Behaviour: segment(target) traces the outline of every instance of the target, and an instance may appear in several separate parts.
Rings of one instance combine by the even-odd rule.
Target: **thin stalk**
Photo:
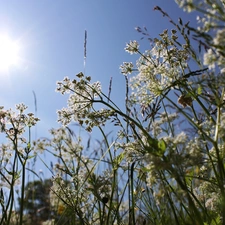
[[[173,129],[169,120],[168,114],[163,100],[162,101],[163,109],[165,110],[167,119],[169,123],[169,127],[171,131],[173,138],[174,136],[174,129]]]
[[[189,205],[190,208],[193,212],[194,218],[191,219],[196,219],[196,221],[198,221],[200,225],[203,225],[203,223],[199,210],[196,206],[193,199],[190,195],[190,193],[187,186],[185,182],[183,181],[182,180],[177,172],[174,168],[170,167],[170,170],[172,174],[173,174],[176,181],[181,188],[182,190],[186,192]]]
[[[132,206],[131,204],[132,219],[132,224],[135,225],[135,206],[134,191],[134,176],[133,178],[134,174],[134,167],[135,163],[134,161],[131,165],[131,182],[130,180],[131,186],[130,184],[131,188],[131,198]]]
[[[179,108],[172,100],[165,95],[163,95],[171,104],[177,108],[180,113],[184,115],[193,126],[194,127],[198,130],[201,131],[202,135],[203,133],[207,139],[212,143],[214,142],[214,141],[210,136],[206,134],[202,128],[191,119],[193,118],[191,118],[185,113],[183,109]]]
[[[115,211],[115,218],[113,219],[113,223],[115,220],[117,216],[117,220],[118,222],[122,219],[118,218],[119,216],[119,208],[123,200],[127,186],[129,185],[129,180],[127,180],[127,181],[124,188],[123,189],[119,203],[117,206],[117,209]]]
[[[10,190],[10,194],[7,206],[6,207],[6,213],[7,213],[9,207],[9,214],[8,216],[6,215],[7,217],[7,225],[11,224],[10,223],[14,201],[14,192],[15,176],[16,172],[17,174],[18,168],[18,158],[17,141],[17,135],[15,134],[13,142],[15,153],[15,155],[13,165],[11,184]]]
[[[102,217],[101,210],[101,204],[99,200],[97,198],[98,206],[98,214],[99,212],[100,225],[104,225],[104,205],[103,208],[103,215]]]
[[[113,110],[113,111],[126,119],[135,125],[142,131],[145,136],[151,138],[149,134],[145,129],[144,127],[131,117],[127,115],[121,111],[120,111],[116,109],[106,102],[105,101],[97,100],[93,100],[93,102],[97,103],[101,103],[106,106]]]
[[[128,161],[128,203],[129,215],[128,219],[129,218],[128,224],[130,225],[131,221],[131,212],[130,214],[131,202],[130,195],[131,191],[130,180],[129,181],[130,177],[130,172],[131,174],[130,168],[130,164]],[[129,108],[128,102],[129,98],[129,81],[127,76],[125,76],[126,88],[125,102],[126,110],[126,115],[129,116],[130,109]],[[127,144],[129,140],[128,136],[129,134],[129,123],[127,120],[126,125],[126,140]]]
[[[116,181],[116,177],[117,173],[116,174],[116,169],[114,168],[113,159],[110,149],[110,145],[109,144],[106,136],[104,132],[100,126],[97,128],[99,128],[104,138],[104,139],[106,142],[107,148],[109,149],[108,153],[109,151],[110,160],[112,164],[113,174],[112,188],[111,193],[109,206],[107,220],[106,224],[109,224],[111,211],[112,211],[113,204],[111,203],[113,203],[114,191],[116,187],[117,183]]]
[[[22,181],[21,192],[20,207],[20,220],[19,225],[22,225],[23,223],[23,210],[24,206],[23,202],[24,204],[24,200],[25,184],[25,172],[26,168],[25,167],[26,163],[26,159],[22,165]]]
[[[28,134],[29,139],[27,147],[27,150],[25,151],[27,155],[26,156],[25,161],[24,159],[23,163],[21,158],[20,161],[22,165],[22,181],[21,192],[20,213],[20,221],[19,225],[22,225],[23,223],[23,217],[24,201],[25,188],[25,184],[26,168],[26,164],[28,157],[28,155],[30,151],[31,135],[31,128],[29,125],[28,129],[29,127],[29,136]]]

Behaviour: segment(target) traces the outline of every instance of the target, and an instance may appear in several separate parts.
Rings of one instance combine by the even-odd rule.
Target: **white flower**
[[[216,211],[218,208],[219,197],[217,193],[212,193],[212,194],[211,198],[208,198],[205,203],[206,208],[207,208],[213,211]]]
[[[55,219],[50,219],[52,220],[47,220],[43,222],[42,221],[42,225],[54,225],[55,223]]]
[[[213,69],[215,68],[215,64],[217,60],[217,58],[215,54],[216,53],[213,53],[212,49],[209,49],[204,55],[204,59],[203,64],[208,66],[210,68],[208,69]]]
[[[193,0],[176,0],[176,1],[179,6],[179,7],[183,8],[184,11],[191,12],[195,9],[193,2]]]
[[[213,43],[216,45],[225,46],[225,29],[220,29],[222,30],[218,30],[214,39],[213,38]]]
[[[186,133],[184,133],[183,131],[177,135],[174,139],[173,143],[176,145],[178,144],[185,143],[187,141],[187,137]]]
[[[125,48],[125,52],[126,51],[131,54],[131,55],[135,53],[135,54],[138,53],[139,47],[139,46],[138,42],[134,40],[135,41],[130,41],[130,43],[127,43]]]
[[[221,74],[223,74],[221,73],[225,74],[225,68],[223,68],[220,70]]]
[[[124,62],[123,65],[120,66],[121,72],[121,73],[125,75],[130,74],[132,73],[133,69],[133,64],[130,62]]]

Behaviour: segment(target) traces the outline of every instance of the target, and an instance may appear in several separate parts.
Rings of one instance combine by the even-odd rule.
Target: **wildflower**
[[[206,200],[205,204],[206,208],[210,209],[210,210],[214,211],[218,210],[219,204],[219,198],[218,193],[212,193],[212,196]]]
[[[133,64],[130,62],[124,62],[123,65],[120,66],[121,72],[121,73],[125,75],[130,74],[132,73],[133,69]]]
[[[220,70],[221,74],[225,74],[225,68],[223,68]]]
[[[18,104],[16,105],[16,109],[20,111],[20,113],[23,113],[27,108],[27,106],[23,103]]]
[[[131,54],[131,55],[134,54],[138,53],[139,49],[139,45],[137,41],[130,41],[130,43],[126,44],[125,51]]]
[[[183,8],[184,11],[191,12],[195,9],[195,4],[194,6],[193,0],[176,0],[176,1],[179,6],[179,7]]]
[[[215,69],[216,61],[217,61],[217,57],[213,51],[211,50],[213,49],[209,49],[204,55],[204,57],[203,64],[208,66],[209,69]]]

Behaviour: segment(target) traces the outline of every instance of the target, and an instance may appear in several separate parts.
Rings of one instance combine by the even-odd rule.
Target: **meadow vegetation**
[[[151,37],[146,27],[136,29],[150,44],[150,48],[143,52],[139,48],[141,44],[134,40],[126,44],[125,51],[137,58],[135,62],[124,62],[120,68],[125,80],[124,110],[120,108],[109,96],[114,87],[111,83],[107,94],[102,92],[101,83],[81,72],[72,79],[66,77],[57,83],[56,91],[68,97],[67,106],[57,112],[60,128],[50,130],[50,137],[31,141],[30,130],[40,120],[31,113],[26,113],[26,106],[22,104],[17,105],[16,110],[0,108],[0,129],[9,141],[1,145],[0,166],[1,189],[0,194],[0,225],[32,224],[34,220],[43,225],[58,224],[106,225],[110,224],[127,225],[225,225],[225,0],[176,0],[177,4],[187,12],[198,11],[197,27],[193,27],[189,22],[182,19],[171,18],[166,11],[158,6],[154,7],[155,13],[160,13],[168,23],[173,25],[173,29],[162,31],[158,37]],[[48,167],[52,174],[52,180],[38,180],[26,183],[27,163],[43,151],[51,153],[57,163]],[[88,133],[98,129],[102,138],[94,146],[90,138],[84,142],[81,136],[77,135],[70,124],[75,124]],[[114,127],[112,134],[105,131],[107,127]]]

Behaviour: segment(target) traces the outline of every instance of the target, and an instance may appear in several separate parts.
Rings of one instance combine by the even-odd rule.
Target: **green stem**
[[[93,102],[97,103],[101,103],[111,109],[116,113],[123,117],[127,120],[131,122],[137,126],[143,133],[144,135],[150,139],[153,139],[145,129],[144,127],[131,117],[121,111],[116,109],[112,106],[106,102],[102,100],[103,101],[99,100],[93,100]]]
[[[7,223],[5,224],[9,225],[10,223],[14,201],[14,190],[15,178],[15,174],[17,174],[18,168],[18,159],[17,142],[17,136],[16,134],[13,140],[12,139],[15,152],[15,155],[12,168],[12,175],[10,191],[9,199],[7,204],[5,212],[7,213],[9,208],[9,212],[8,217],[6,214],[5,217],[6,221],[7,219]],[[3,215],[3,217],[2,220],[4,217]]]
[[[26,168],[25,167],[26,163],[26,159],[22,165],[22,182],[21,193],[20,208],[20,221],[19,225],[22,225],[23,223],[23,210],[24,206],[23,202],[24,204],[24,200],[25,184],[25,172]]]
[[[131,207],[132,217],[132,225],[135,225],[135,207],[134,192],[134,168],[135,162],[133,162],[131,166],[131,173],[130,177],[131,181],[130,180],[131,186],[130,184],[131,188],[131,199],[132,203]]]
[[[109,204],[109,206],[107,220],[106,224],[109,224],[111,211],[112,211],[113,203],[113,201],[114,191],[117,185],[117,183],[116,179],[117,173],[113,163],[113,159],[112,154],[110,150],[110,146],[108,142],[107,138],[104,132],[100,126],[99,127],[99,128],[103,136],[107,146],[110,158],[111,164],[112,162],[113,176],[112,187],[110,199]]]
[[[214,141],[210,136],[206,134],[202,128],[191,119],[193,118],[191,118],[186,114],[188,113],[185,113],[183,109],[179,108],[176,103],[175,103],[169,98],[165,95],[162,96],[164,97],[176,108],[177,108],[180,113],[184,115],[193,126],[194,127],[199,131],[201,131],[202,135],[203,133],[207,139],[212,143],[214,143]]]

